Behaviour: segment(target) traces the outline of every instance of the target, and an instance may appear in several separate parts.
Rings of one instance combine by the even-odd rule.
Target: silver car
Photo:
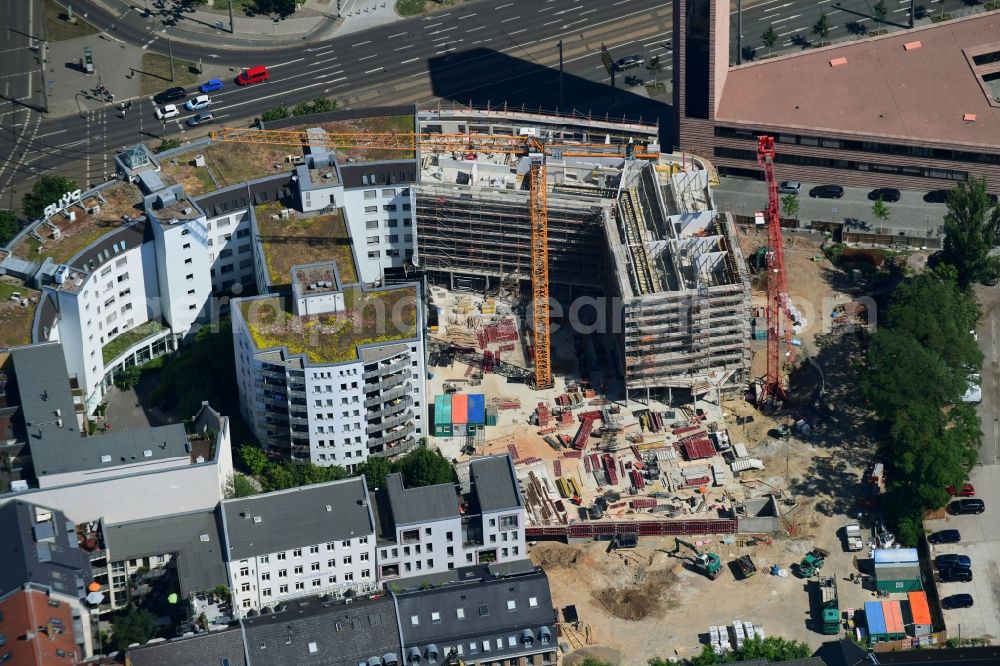
[[[214,118],[212,112],[202,112],[188,118],[186,122],[188,125],[193,127],[199,125],[213,122]]]
[[[790,194],[799,195],[801,188],[801,182],[797,181],[783,181],[779,183],[778,191],[782,194]]]

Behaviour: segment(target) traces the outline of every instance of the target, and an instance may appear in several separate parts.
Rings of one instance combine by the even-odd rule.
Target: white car
[[[962,396],[962,402],[969,404],[979,404],[982,398],[981,377],[979,373],[974,373],[969,376],[969,382],[966,393]]]
[[[206,108],[212,103],[208,95],[200,95],[184,103],[185,108],[190,111],[198,111]]]
[[[164,120],[176,117],[180,113],[176,105],[169,104],[155,110],[155,114],[158,119]]]

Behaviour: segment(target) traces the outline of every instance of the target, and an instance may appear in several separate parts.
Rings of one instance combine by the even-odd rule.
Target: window
[[[383,205],[383,211],[388,212],[396,212],[397,208],[398,207],[394,204]]]
[[[372,259],[376,259],[380,258],[380,251],[376,250],[374,251],[369,251],[367,254],[368,258]],[[345,401],[346,403],[346,398]]]
[[[190,249],[191,247],[190,241],[182,245],[182,249]]]
[[[378,225],[378,220],[367,220],[366,223],[366,229],[369,230],[378,229],[379,223]]]
[[[395,196],[396,194],[395,189],[383,189],[382,192],[382,196],[391,198]]]
[[[319,571],[320,569],[320,563],[318,562],[313,562],[311,565],[311,571]]]
[[[367,552],[362,552],[360,555],[360,561],[368,561],[369,559],[369,553]]]
[[[345,556],[343,559],[343,564],[346,565],[350,565],[352,562],[352,557],[350,556]]]
[[[369,200],[377,198],[377,190],[365,190],[364,193],[364,199]]]
[[[389,243],[396,243],[400,240],[398,235],[389,235],[385,237],[385,241]]]
[[[454,555],[454,547],[452,546],[448,546],[446,550],[446,554],[450,557]]]
[[[193,280],[194,276],[193,274],[187,274],[186,276],[186,280]]]
[[[263,572],[260,577],[262,581],[270,581],[270,572]]]
[[[245,577],[249,575],[249,571],[248,567],[242,567],[239,573],[241,577]]]
[[[250,234],[250,229],[246,228],[243,229],[239,229],[236,234],[238,239],[239,238],[244,238],[249,236]]]
[[[517,515],[507,516],[501,517],[500,522],[500,528],[505,529],[518,528],[518,519]],[[492,520],[491,523],[492,526]]]
[[[286,559],[286,553],[282,552],[278,552],[280,553],[277,553],[277,560],[282,561]]]
[[[317,578],[311,581],[311,586],[314,587],[319,587],[321,584],[321,579]]]
[[[300,581],[295,583],[295,590],[304,590],[305,586],[304,582]]]
[[[302,565],[298,565],[294,567],[294,572],[297,576],[303,573],[303,567]]]
[[[288,592],[288,586],[289,585],[286,584],[279,586],[279,594],[287,594]]]
[[[246,593],[250,592],[250,584],[249,582],[245,582],[241,584],[241,592]]]
[[[282,569],[278,570],[278,578],[286,578],[287,576],[287,569]]]
[[[271,596],[271,589],[269,588],[263,588],[261,593],[262,597],[266,598]]]
[[[184,264],[192,264],[193,262],[192,258],[189,257],[184,260]]]
[[[301,557],[302,555],[302,550],[303,549],[299,548],[293,550],[293,557]]]
[[[312,547],[311,545],[309,550],[310,554],[317,554],[319,551],[319,546],[317,545],[313,545]]]
[[[446,533],[446,539],[449,543],[453,541],[453,532],[449,531],[447,532]]]

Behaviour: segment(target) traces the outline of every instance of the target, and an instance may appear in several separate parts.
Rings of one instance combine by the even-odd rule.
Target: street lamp
[[[839,210],[835,207],[832,207],[832,214],[831,223],[834,223],[836,218],[837,210]]]

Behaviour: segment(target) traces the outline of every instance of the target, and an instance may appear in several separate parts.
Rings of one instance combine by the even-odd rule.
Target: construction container
[[[434,421],[434,434],[438,437],[449,437],[453,436],[452,418],[452,395],[445,394],[436,396],[435,400]]]
[[[485,410],[485,425],[490,426],[496,426],[498,422],[498,409],[496,405],[488,405]]]
[[[928,600],[925,592],[922,591],[908,592],[908,603],[910,616],[910,622],[904,624],[912,627],[913,635],[918,636],[929,635],[933,630]]]
[[[905,593],[922,590],[917,550],[912,548],[904,549],[874,549],[874,565],[877,590],[895,593]]]
[[[468,395],[455,393],[451,397],[451,420],[453,431],[457,433],[461,430],[464,434],[468,421]]]
[[[486,424],[485,396],[482,394],[469,394],[468,397],[467,423],[470,427],[474,425],[478,426]]]

